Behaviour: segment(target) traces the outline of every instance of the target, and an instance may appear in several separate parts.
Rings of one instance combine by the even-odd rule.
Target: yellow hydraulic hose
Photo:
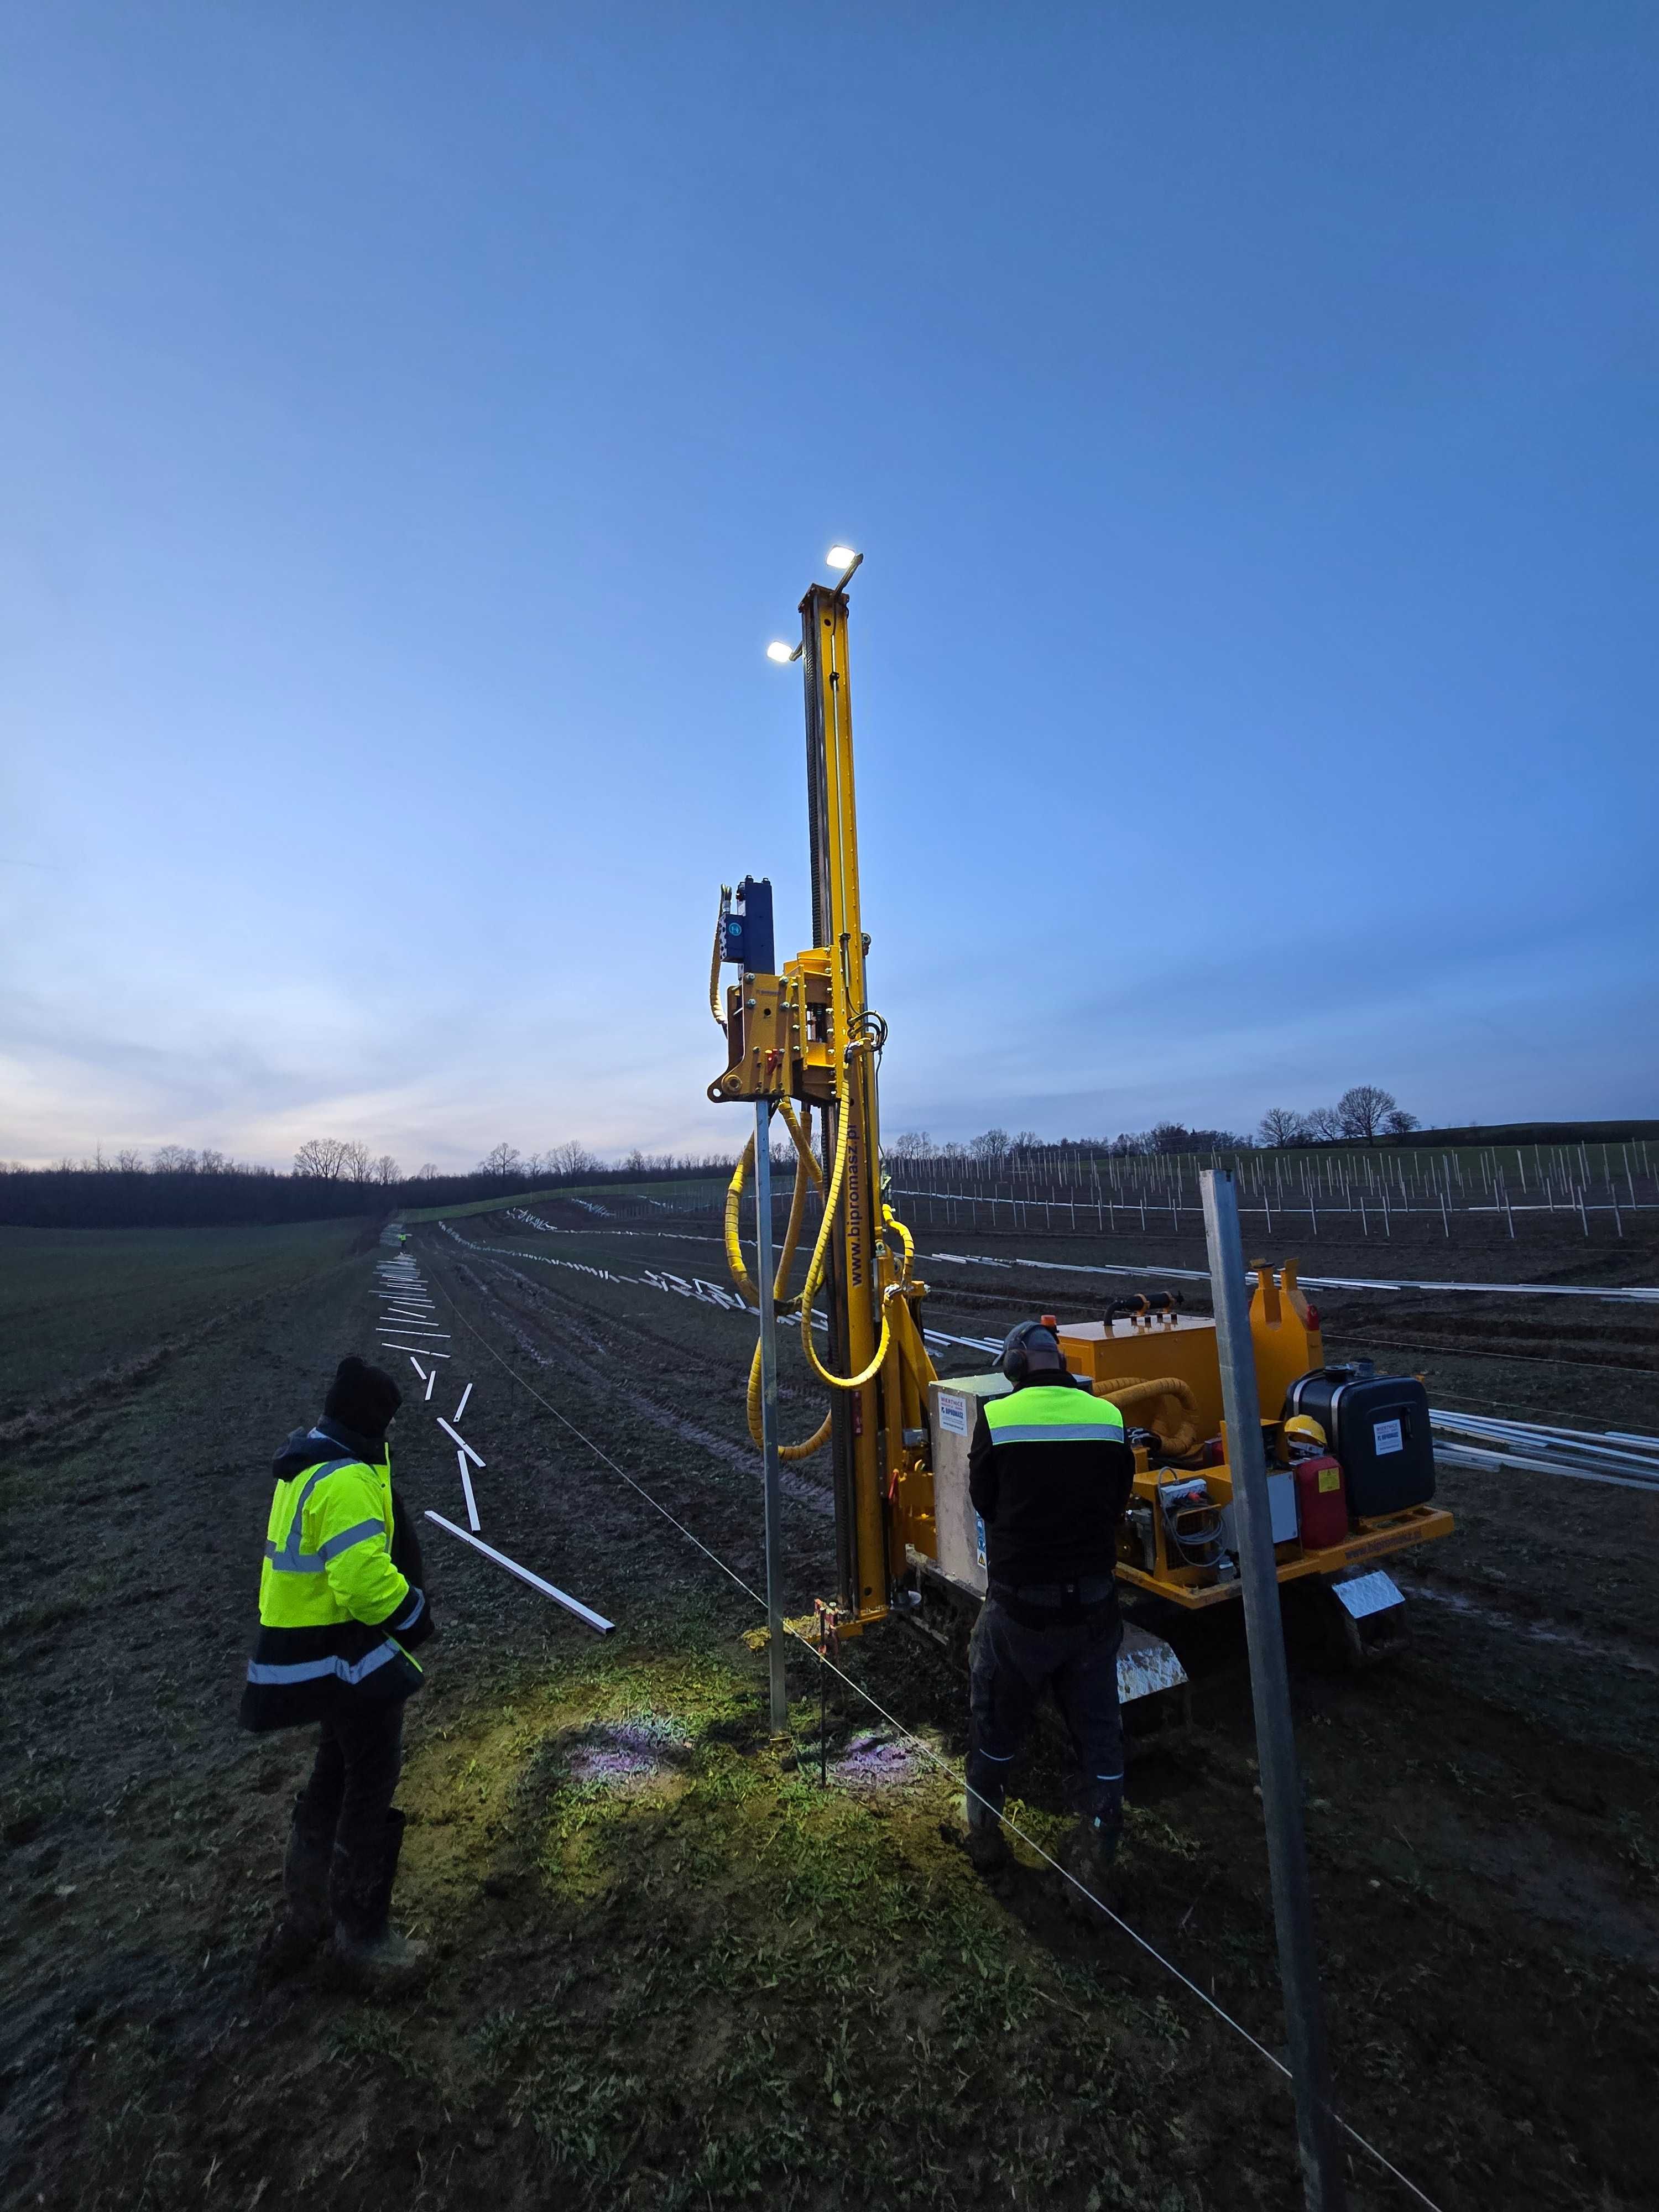
[[[807,1170],[811,1181],[823,1189],[823,1173],[800,1125],[797,1122],[788,1098],[781,1098],[779,1103],[781,1115],[796,1146],[798,1152]],[[810,1119],[810,1105],[805,1110]]]
[[[755,1158],[755,1137],[751,1134],[741,1154],[728,1187],[725,1207],[724,1234],[727,1264],[734,1285],[742,1296],[758,1308],[761,1296],[748,1272],[741,1250],[740,1231],[740,1206],[748,1171]]]
[[[855,1376],[836,1376],[820,1361],[811,1335],[812,1311],[843,1182],[850,1120],[844,1083],[841,1090],[836,1156],[819,1235],[799,1297],[803,1343],[810,1364],[826,1386],[844,1390],[858,1389],[874,1378],[887,1358],[890,1337],[890,1320],[888,1309],[891,1300],[908,1288],[908,1251],[898,1281],[887,1286],[882,1296],[881,1325],[878,1346],[866,1367]],[[890,1210],[883,1206],[884,1223],[891,1218]]]
[[[757,1344],[751,1363],[747,1396],[749,1425],[752,1439],[758,1447],[763,1442],[761,1411],[762,1382],[760,1351]],[[818,1429],[807,1439],[796,1444],[779,1444],[778,1455],[781,1461],[798,1462],[814,1455],[829,1440],[831,1429],[831,1416],[827,1411]]]
[[[823,1172],[812,1152],[808,1132],[798,1122],[787,1100],[780,1101],[783,1118],[796,1147],[799,1159],[787,1228],[771,1293],[776,1312],[799,1311],[802,1341],[808,1362],[822,1382],[833,1389],[851,1390],[864,1387],[879,1372],[891,1349],[890,1301],[908,1290],[914,1251],[912,1237],[885,1203],[881,1207],[882,1227],[898,1235],[902,1255],[899,1279],[883,1291],[879,1339],[871,1361],[858,1375],[836,1376],[820,1359],[812,1336],[812,1319],[844,1181],[850,1122],[844,1079],[840,1087],[836,1146],[819,1228],[801,1291],[791,1297],[785,1291],[798,1241],[808,1176],[823,1188]],[[758,1308],[761,1294],[747,1268],[741,1248],[741,1200],[755,1154],[755,1137],[750,1137],[727,1188],[723,1233],[728,1266],[735,1287]],[[751,1364],[747,1397],[749,1425],[755,1443],[762,1442],[760,1414],[761,1370],[758,1342]],[[830,1424],[828,1415],[813,1437],[801,1444],[780,1447],[780,1458],[796,1460],[811,1455],[828,1439]]]
[[[1094,1383],[1094,1394],[1121,1407],[1165,1397],[1175,1399],[1191,1415],[1197,1412],[1197,1401],[1192,1388],[1182,1378],[1172,1376],[1148,1379],[1127,1376]],[[1176,1458],[1194,1451],[1200,1441],[1194,1423],[1190,1419],[1163,1440],[1164,1449]]]
[[[759,1293],[743,1259],[739,1233],[741,1198],[748,1170],[754,1160],[756,1140],[751,1134],[728,1188],[725,1225],[727,1259],[734,1283],[742,1295],[759,1307]],[[799,1304],[799,1297],[787,1296],[787,1285],[798,1245],[807,1190],[807,1177],[798,1168],[785,1234],[772,1288],[775,1311],[787,1312]],[[751,1362],[747,1394],[748,1422],[752,1439],[757,1446],[762,1443],[760,1346],[757,1340]],[[830,1433],[830,1418],[827,1413],[818,1429],[803,1443],[779,1445],[780,1459],[793,1462],[808,1458],[823,1447]],[[816,1169],[810,1152],[810,1140],[785,1102],[784,1117],[801,1155]]]

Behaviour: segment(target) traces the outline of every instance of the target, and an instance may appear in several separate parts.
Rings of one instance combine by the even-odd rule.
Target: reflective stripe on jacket
[[[1068,1585],[1087,1578],[1115,1576],[1117,1530],[1133,1481],[1134,1462],[1120,1409],[1067,1375],[1059,1375],[981,1401],[969,1454],[971,1502],[985,1524],[988,1578],[1003,1585]]]
[[[378,1462],[351,1454],[327,1428],[297,1433],[278,1459],[260,1578],[258,1638],[248,1667],[240,1717],[243,1725],[258,1731],[326,1718],[345,1698],[397,1702],[420,1686],[422,1672],[408,1650],[431,1632],[423,1592],[411,1584],[393,1561],[394,1510],[388,1454]]]

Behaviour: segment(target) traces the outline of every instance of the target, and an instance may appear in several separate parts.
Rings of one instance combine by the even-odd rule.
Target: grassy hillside
[[[532,1192],[517,1190],[482,1200],[436,1207],[401,1209],[394,1218],[406,1224],[464,1218],[517,1207],[530,1207],[544,1204],[588,1201],[611,1212],[626,1207],[631,1212],[659,1206],[665,1211],[679,1210],[690,1203],[707,1205],[719,1202],[724,1197],[727,1177],[724,1175],[702,1176],[674,1182],[655,1180],[637,1184],[606,1182],[574,1188],[568,1185]]]

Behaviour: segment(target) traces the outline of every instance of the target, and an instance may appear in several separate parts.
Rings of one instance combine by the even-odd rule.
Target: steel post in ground
[[[775,1736],[787,1731],[787,1711],[781,1589],[781,1473],[778,1443],[778,1377],[774,1273],[770,1145],[771,1103],[764,1098],[757,1101],[755,1182],[757,1209],[757,1283],[758,1297],[764,1511],[764,1542],[769,1634],[768,1639],[770,1729]]]
[[[1342,2212],[1346,2194],[1337,2129],[1331,2106],[1329,2070],[1312,1920],[1298,1765],[1292,1725],[1258,1394],[1235,1179],[1227,1170],[1208,1170],[1200,1177],[1224,1407],[1261,1778],[1281,1978],[1295,2094],[1304,2200],[1310,2212]]]

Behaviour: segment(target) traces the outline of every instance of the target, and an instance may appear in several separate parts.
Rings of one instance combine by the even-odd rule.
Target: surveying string
[[[726,1576],[763,1613],[766,1601],[746,1581],[512,1366],[461,1310],[451,1293],[441,1284],[440,1290],[460,1322],[514,1381]],[[1003,1815],[1003,1825],[1121,1930],[1139,1949],[1169,1973],[1288,2081],[1292,2078],[1284,2063],[1198,1984],[1167,1958],[1025,1832]],[[951,1765],[788,1622],[785,1631],[823,1668],[835,1675],[968,1795],[995,1811]],[[1432,2212],[1442,2212],[1436,2202],[1332,2107],[1330,2115],[1342,2133]]]

